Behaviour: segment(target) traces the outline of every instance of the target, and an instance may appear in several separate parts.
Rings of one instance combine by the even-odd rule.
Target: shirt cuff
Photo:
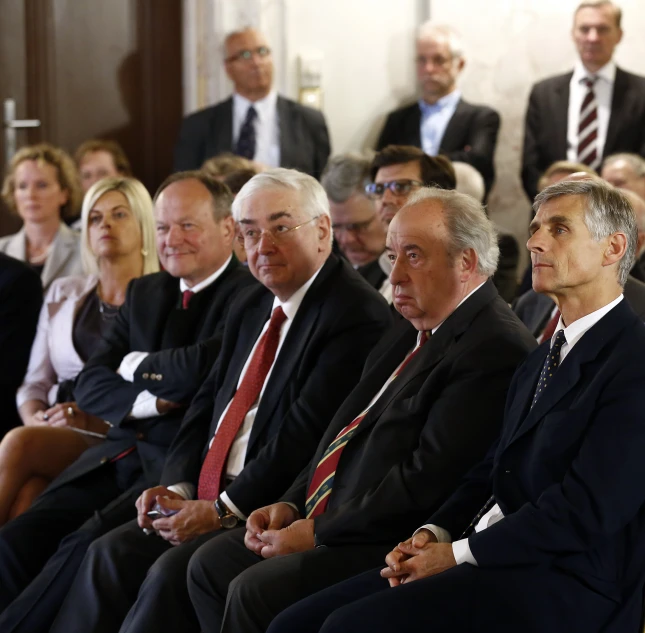
[[[222,501],[229,509],[233,513],[242,521],[246,521],[247,518],[231,500],[225,491],[221,493],[220,497]]]
[[[167,487],[171,491],[182,496],[186,500],[192,500],[194,495],[194,491],[195,489],[194,485],[188,482],[182,482]]]
[[[142,361],[150,354],[146,352],[135,351],[127,354],[122,360],[117,372],[125,380],[132,383],[134,379],[134,374]]]
[[[466,563],[470,564],[474,566],[478,566],[477,562],[472,553],[470,548],[468,538],[456,541],[452,543],[453,554],[458,565]]]
[[[450,533],[446,530],[440,527],[433,524],[426,524],[421,527],[414,532],[416,535],[420,530],[425,529],[429,531],[435,535],[438,543],[448,543],[452,542]]]
[[[150,392],[146,390],[139,393],[134,403],[129,415],[131,418],[138,419],[153,417],[160,415],[156,405],[157,397],[150,393]]]

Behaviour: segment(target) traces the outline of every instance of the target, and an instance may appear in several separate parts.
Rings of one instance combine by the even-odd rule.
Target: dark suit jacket
[[[530,331],[536,338],[541,334],[549,320],[554,304],[553,300],[544,294],[538,293],[531,289],[519,297],[513,304],[513,310]],[[645,284],[629,276],[624,289],[624,295],[633,310],[641,319],[645,320]]]
[[[463,475],[484,456],[499,433],[503,408],[510,380],[517,366],[536,345],[534,340],[500,297],[490,280],[452,313],[372,407],[343,451],[336,472],[332,492],[326,511],[315,519],[316,544],[327,545],[388,543],[405,537],[432,508],[437,508],[454,489]],[[310,466],[303,471],[282,500],[296,504],[304,517],[306,494],[317,465],[326,449],[338,433],[363,411],[415,344],[418,332],[406,321],[402,321],[374,350],[369,358],[360,382],[340,408],[318,446]]]
[[[277,500],[309,460],[335,411],[359,379],[367,355],[391,324],[390,312],[386,301],[360,277],[347,262],[331,254],[305,296],[280,350],[257,412],[246,453],[244,469],[227,488],[227,493],[235,505],[246,513]],[[162,484],[169,485],[185,481],[197,484],[202,463],[220,417],[235,393],[243,367],[271,312],[275,296],[263,287],[255,287],[240,294],[228,317],[222,350],[209,378],[197,395],[184,419],[181,430],[170,452],[162,477]]]
[[[313,176],[319,178],[330,154],[330,141],[324,116],[320,111],[304,106],[283,97],[277,97],[277,109],[280,131],[280,163],[282,167],[297,169]],[[199,169],[205,160],[222,153],[233,151],[233,101],[232,97],[215,105],[192,114],[183,119],[174,155],[174,165],[175,171]]]
[[[106,441],[90,449],[56,479],[52,485],[60,485],[86,473],[131,447],[136,445],[147,479],[151,485],[158,481],[167,450],[176,434],[185,410],[179,409],[162,416],[134,420],[127,417],[139,393],[146,389],[158,397],[168,397],[169,392],[180,403],[189,403],[210,370],[220,347],[224,320],[234,297],[243,288],[255,282],[248,271],[233,258],[223,274],[211,285],[192,297],[188,310],[182,310],[179,280],[164,272],[144,276],[129,283],[125,301],[116,318],[113,326],[78,376],[74,392],[80,408],[113,423]],[[134,383],[123,380],[116,372],[124,356],[134,350],[152,353],[138,368]],[[191,354],[178,351],[178,355],[157,354],[158,351],[190,346]],[[213,339],[208,346],[196,347],[195,342]]]
[[[569,86],[573,72],[549,78],[534,85],[530,94],[526,116],[522,165],[522,178],[524,189],[531,202],[537,193],[537,183],[541,175],[553,162],[567,159],[567,139],[569,92]],[[616,72],[607,136],[603,151],[603,157],[619,152],[633,152],[645,157],[645,78],[624,71],[618,68]]]
[[[4,254],[0,253],[0,351],[0,409],[2,413],[0,427],[0,440],[7,431],[21,423],[16,407],[16,391],[21,384],[27,368],[32,344],[43,299],[42,286],[39,275],[24,263]]]
[[[499,580],[501,570],[505,570],[509,584],[514,584],[514,568],[540,571],[541,595],[565,593],[571,607],[549,631],[569,633],[579,612],[605,614],[590,631],[613,633],[640,630],[645,570],[645,489],[639,484],[645,479],[645,427],[643,423],[645,371],[645,326],[624,300],[582,336],[558,369],[555,378],[532,409],[531,403],[549,344],[540,345],[517,372],[510,387],[500,444],[429,521],[459,536],[492,492],[506,518],[469,538],[469,545],[480,569],[490,569]],[[530,585],[524,587],[524,595],[531,595],[534,590]],[[480,594],[478,604],[486,605],[488,597]],[[549,610],[548,601],[534,607]],[[493,612],[501,618],[503,609],[497,607]],[[611,605],[611,618],[607,618],[607,605]],[[480,584],[485,595],[485,577]]]
[[[500,115],[489,107],[471,104],[461,99],[449,122],[441,142],[439,153],[445,155],[452,161],[468,162],[483,175],[487,193],[492,186],[495,177],[494,156],[500,124]],[[401,144],[421,147],[421,137],[420,133],[421,111],[417,102],[389,113],[375,149],[380,150],[391,144]]]

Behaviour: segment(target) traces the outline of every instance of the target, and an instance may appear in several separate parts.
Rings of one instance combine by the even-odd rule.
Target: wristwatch
[[[230,529],[236,527],[239,522],[239,517],[233,513],[229,509],[220,498],[215,500],[214,505],[219,517],[221,526],[226,529]]]

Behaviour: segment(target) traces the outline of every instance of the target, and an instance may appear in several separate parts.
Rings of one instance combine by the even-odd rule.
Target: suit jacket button
[[[109,460],[109,458],[108,457],[104,457],[100,459],[100,464],[104,464],[108,462]]]
[[[511,475],[511,470],[505,470],[505,474],[509,475],[510,473]]]
[[[147,372],[142,374],[142,378],[145,380],[149,378],[149,372],[148,374]]]
[[[149,375],[151,380],[155,380],[157,379],[157,375],[153,373]]]
[[[136,435],[136,439],[140,441],[144,439],[145,439],[145,437],[144,433],[140,432],[139,431]]]
[[[162,374],[158,374],[157,376],[157,380],[159,381],[163,380],[163,376]]]

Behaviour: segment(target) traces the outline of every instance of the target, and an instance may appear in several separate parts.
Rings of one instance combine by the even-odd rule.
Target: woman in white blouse
[[[52,283],[44,301],[25,379],[17,394],[17,403],[24,426],[11,430],[0,443],[0,525],[27,509],[38,494],[91,444],[107,431],[108,424],[80,410],[73,399],[73,382],[125,298],[127,284],[132,279],[159,269],[155,246],[155,229],[150,196],[141,182],[128,178],[110,178],[99,181],[87,192],[82,209],[81,255],[88,277],[63,277]]]
[[[18,214],[24,222],[23,226],[17,233],[0,239],[0,251],[27,263],[40,274],[45,293],[55,279],[65,276],[82,274],[78,233],[69,228],[63,221],[76,217],[81,199],[81,189],[74,162],[63,150],[47,144],[24,147],[16,153],[10,164],[3,184],[2,195],[9,208]]]

